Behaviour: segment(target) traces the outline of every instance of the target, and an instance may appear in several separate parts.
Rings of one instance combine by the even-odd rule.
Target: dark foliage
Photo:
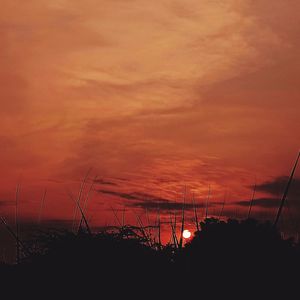
[[[183,250],[177,257],[177,263],[180,269],[184,269],[186,284],[191,283],[198,285],[201,281],[206,293],[212,297],[227,295],[244,298],[249,295],[254,299],[268,299],[273,295],[278,296],[281,292],[286,297],[289,292],[297,286],[298,275],[296,275],[299,269],[300,256],[299,247],[294,243],[292,239],[287,240],[283,240],[279,232],[269,223],[260,223],[251,219],[240,221],[230,219],[226,222],[221,222],[216,219],[207,219],[205,223],[201,223],[201,231],[196,233],[194,238]]]
[[[291,240],[283,240],[277,230],[270,223],[259,223],[254,220],[230,220],[223,222],[216,219],[208,219],[201,224],[201,229],[183,249],[176,250],[169,245],[160,249],[154,246],[149,246],[145,240],[136,235],[128,228],[124,231],[111,231],[90,235],[84,232],[77,234],[67,232],[51,231],[41,234],[25,244],[31,254],[25,256],[19,265],[12,266],[0,265],[3,286],[10,289],[10,298],[14,300],[14,295],[24,298],[29,296],[43,299],[50,296],[54,299],[90,298],[105,299],[133,298],[146,299],[179,299],[185,296],[200,299],[206,297],[214,299],[218,298],[261,299],[269,299],[283,293],[285,300],[297,285],[300,256],[299,246]]]

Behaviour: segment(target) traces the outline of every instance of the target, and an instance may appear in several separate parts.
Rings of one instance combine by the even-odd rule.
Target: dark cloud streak
[[[253,206],[255,206],[265,208],[274,208],[279,206],[280,200],[277,198],[259,198],[253,200]],[[250,201],[248,200],[243,200],[233,203],[239,206],[248,207],[249,207],[250,203]]]
[[[288,180],[287,176],[276,177],[273,181],[268,181],[261,184],[256,187],[257,191],[265,192],[272,195],[281,195],[283,192]],[[290,190],[290,196],[293,197],[299,197],[300,195],[300,178],[295,178],[292,182]]]
[[[137,208],[146,209],[150,211],[157,211],[158,209],[164,212],[171,211],[181,211],[183,208],[183,203],[181,202],[172,201],[162,202],[158,201],[153,201],[149,200],[151,201],[143,201],[131,203],[128,206]],[[186,211],[190,211],[194,209],[194,205],[190,203],[186,203],[184,207]],[[196,209],[197,208],[203,208],[206,206],[203,204],[195,204]],[[213,204],[209,205],[212,206],[212,205]]]
[[[117,186],[117,184],[111,181],[106,180],[102,179],[97,179],[93,181],[97,184],[104,185],[110,185]]]
[[[125,199],[130,201],[125,204],[127,207],[136,208],[146,209],[150,211],[156,211],[159,209],[164,212],[167,211],[181,211],[183,208],[183,202],[171,201],[173,200],[158,197],[149,194],[136,192],[131,193],[127,193],[108,190],[98,190],[98,192],[109,195]],[[201,204],[197,203],[195,204],[190,203],[185,203],[185,211],[189,211],[194,209],[194,207],[199,208],[204,208],[206,204],[202,203]],[[210,203],[209,206],[211,207],[216,205],[216,203]]]

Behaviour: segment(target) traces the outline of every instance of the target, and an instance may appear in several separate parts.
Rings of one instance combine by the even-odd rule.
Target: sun
[[[186,229],[186,230],[183,231],[183,238],[188,239],[191,237],[191,232],[190,231]]]

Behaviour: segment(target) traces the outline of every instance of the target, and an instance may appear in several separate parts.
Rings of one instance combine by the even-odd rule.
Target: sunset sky
[[[227,192],[227,213],[245,214],[255,180],[257,184],[255,214],[268,208],[275,209],[287,176],[290,172],[299,149],[300,125],[300,0],[163,0],[157,1],[135,0],[2,0],[0,12],[0,129],[0,163],[2,174],[0,181],[0,213],[9,219],[14,215],[15,184],[20,183],[20,215],[25,223],[37,220],[42,193],[47,188],[43,219],[55,222],[72,220],[74,204],[68,196],[68,190],[77,195],[82,179],[91,167],[88,183],[97,175],[98,179],[87,211],[94,227],[115,222],[111,208],[119,209],[126,208],[128,217],[135,222],[133,211],[144,216],[145,209],[155,212],[159,201],[164,214],[174,210],[180,212],[183,190],[186,185],[189,194],[194,193],[199,207],[205,202],[209,184],[211,188],[211,213],[218,213],[225,194]],[[300,211],[300,171],[297,172],[290,201]]]

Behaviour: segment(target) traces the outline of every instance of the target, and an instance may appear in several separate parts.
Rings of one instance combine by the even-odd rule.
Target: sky
[[[0,15],[0,165],[2,172],[0,180],[0,213],[8,219],[13,218],[16,185],[20,184],[19,214],[24,223],[36,222],[40,213],[41,198],[46,188],[47,194],[41,216],[45,222],[71,222],[74,214],[74,203],[68,195],[77,195],[83,178],[90,169],[84,196],[94,180],[96,182],[86,211],[94,227],[116,222],[110,208],[120,211],[124,208],[130,221],[135,221],[134,213],[144,216],[146,208],[155,216],[159,204],[164,215],[174,211],[180,213],[183,194],[186,189],[189,204],[194,193],[199,210],[202,214],[210,185],[210,213],[217,215],[226,196],[226,214],[246,215],[255,182],[257,186],[254,213],[272,216],[299,149],[300,117],[299,85],[300,67],[299,55],[300,41],[300,2],[296,0],[184,0],[147,1],[143,0],[29,0],[25,1],[2,0]],[[300,182],[298,170],[290,197],[293,213],[297,215]]]

